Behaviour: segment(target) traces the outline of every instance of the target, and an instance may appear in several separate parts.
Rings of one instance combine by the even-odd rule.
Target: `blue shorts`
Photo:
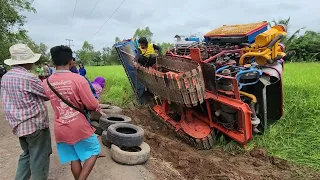
[[[80,141],[73,145],[72,145],[65,143],[57,143],[57,149],[60,161],[63,164],[73,161],[79,160],[83,162],[91,157],[95,155],[99,155],[100,151],[100,145],[96,134],[93,134],[93,135],[86,139],[84,139]]]

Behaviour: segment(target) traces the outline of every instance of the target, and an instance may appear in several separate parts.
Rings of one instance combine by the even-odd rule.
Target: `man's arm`
[[[95,111],[99,111],[99,102],[94,96],[91,90],[88,82],[86,81],[88,80],[85,80],[79,83],[80,87],[78,87],[79,90],[79,94],[80,98],[84,105],[88,110]]]
[[[43,87],[42,83],[43,83],[40,79],[34,76],[33,78],[32,76],[32,79],[28,81],[28,85],[25,90],[28,92],[32,93],[33,94],[41,97],[46,101],[50,100],[49,99],[46,94]]]
[[[159,53],[160,55],[162,50],[161,47],[154,44],[153,43],[153,48],[158,51],[158,55]]]
[[[96,92],[93,86],[92,85],[92,84],[88,78],[86,77],[84,77],[87,81],[89,84],[90,90],[91,88],[92,93],[97,100],[98,98]]]
[[[133,61],[138,62],[139,58],[140,58],[142,53],[140,49],[138,47],[136,55],[133,60]]]

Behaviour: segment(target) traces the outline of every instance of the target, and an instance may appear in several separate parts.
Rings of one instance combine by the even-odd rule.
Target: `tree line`
[[[25,11],[36,13],[36,9],[32,5],[32,0],[11,0],[9,1],[0,1],[0,63],[3,63],[4,60],[10,58],[9,47],[17,43],[25,43],[36,53],[40,53],[43,55],[40,60],[39,63],[45,62],[50,60],[50,55],[48,52],[48,47],[43,43],[36,44],[28,35],[28,32],[23,27],[26,22],[26,17],[20,14],[20,12]],[[320,61],[320,33],[315,31],[307,30],[303,35],[299,34],[304,27],[298,29],[293,33],[288,35],[281,40],[286,45],[286,53],[288,54],[290,62],[311,61]],[[105,47],[100,50],[96,50],[93,45],[86,41],[83,44],[81,49],[75,52],[77,60],[86,65],[115,65],[120,63],[115,48],[111,47]],[[169,48],[173,47],[173,43],[156,43],[152,38],[153,34],[149,27],[139,28],[135,31],[133,38],[146,37],[149,41],[163,48],[163,53]],[[290,18],[271,22],[270,26],[277,24],[285,24],[290,30]],[[121,41],[120,37],[115,37],[115,43],[116,43]]]

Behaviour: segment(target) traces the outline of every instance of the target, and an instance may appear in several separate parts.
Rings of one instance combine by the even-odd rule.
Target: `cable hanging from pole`
[[[71,28],[73,19],[74,17],[75,12],[77,3],[77,0],[76,0],[74,8],[72,17],[70,25],[70,29]]]
[[[97,0],[95,4],[87,18],[86,21],[89,20],[89,19],[93,12],[95,8],[100,0]]]
[[[112,17],[117,11],[126,0],[123,0],[121,3],[111,15],[103,24],[98,30],[99,31],[96,31],[92,37],[92,40],[95,36],[103,27]]]

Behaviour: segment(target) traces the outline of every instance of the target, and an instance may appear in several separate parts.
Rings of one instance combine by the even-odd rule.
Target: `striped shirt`
[[[19,137],[31,134],[38,130],[44,129],[49,127],[49,121],[47,108],[45,104],[44,98],[47,98],[44,91],[41,80],[36,76],[28,71],[24,67],[18,66],[14,67],[3,76],[1,80],[1,88],[2,106],[5,117],[12,129],[14,134]]]

